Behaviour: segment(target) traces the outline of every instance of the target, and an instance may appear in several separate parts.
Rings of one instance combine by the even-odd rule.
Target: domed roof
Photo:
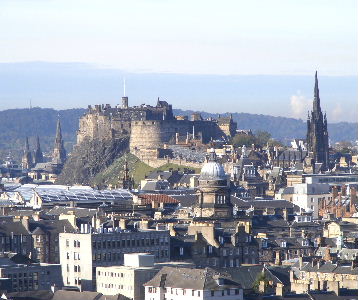
[[[208,162],[205,163],[201,170],[200,177],[199,179],[204,180],[224,180],[228,177],[227,176],[223,167],[220,163],[218,163],[216,159],[216,155],[214,150],[212,150],[210,154]]]

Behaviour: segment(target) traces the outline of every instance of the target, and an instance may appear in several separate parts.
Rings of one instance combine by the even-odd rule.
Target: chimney
[[[123,230],[127,229],[126,222],[127,224],[127,220],[125,219],[120,219],[119,222],[119,227]]]
[[[299,269],[302,269],[303,265],[303,258],[301,255],[299,258]]]
[[[22,216],[21,219],[21,221],[23,225],[26,229],[28,232],[29,230],[29,220],[28,216]]]
[[[332,191],[332,198],[335,199],[337,198],[338,194],[338,190],[337,186],[333,186]]]
[[[351,207],[357,205],[358,200],[357,196],[357,192],[355,187],[351,187],[350,190],[350,199]]]
[[[332,261],[332,259],[330,251],[330,247],[327,246],[325,250],[325,253],[323,258],[326,262],[331,261]]]

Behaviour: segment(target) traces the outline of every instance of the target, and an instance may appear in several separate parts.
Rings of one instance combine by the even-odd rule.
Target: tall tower
[[[40,163],[44,162],[43,161],[43,154],[41,150],[39,138],[37,135],[36,144],[36,148],[34,154],[34,162],[35,164]]]
[[[57,122],[56,136],[55,141],[52,158],[52,163],[55,164],[59,165],[63,165],[66,159],[66,153],[63,142],[62,137],[61,126],[59,118]]]
[[[308,151],[311,153],[312,157],[316,163],[322,163],[322,169],[325,170],[328,168],[329,162],[329,151],[328,138],[327,121],[326,114],[322,114],[320,103],[319,89],[318,84],[317,72],[316,70],[315,77],[314,97],[313,104],[313,109],[309,115],[308,113],[307,126],[307,141]]]
[[[22,158],[22,168],[25,169],[31,169],[33,160],[32,159],[32,155],[30,150],[29,147],[28,137],[26,137],[24,151]]]
[[[195,217],[204,218],[232,218],[233,212],[233,207],[230,198],[230,183],[222,165],[218,161],[214,150],[211,151],[208,161],[205,163],[201,171],[199,179],[199,185],[197,193],[198,197],[198,202],[194,210]]]

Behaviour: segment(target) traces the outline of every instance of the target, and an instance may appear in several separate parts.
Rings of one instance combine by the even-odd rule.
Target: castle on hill
[[[193,114],[190,119],[186,116],[174,116],[172,106],[165,101],[158,100],[156,106],[144,105],[130,107],[128,103],[128,97],[122,97],[122,105],[113,107],[108,104],[102,105],[89,106],[87,112],[80,118],[77,139],[78,144],[86,140],[119,139],[126,136],[130,136],[130,151],[142,159],[148,159],[161,157],[165,156],[165,145],[170,144],[183,144],[188,145],[193,142],[197,143],[206,144],[214,140],[220,140],[225,141],[236,133],[237,124],[233,120],[231,116],[205,120],[197,113]]]

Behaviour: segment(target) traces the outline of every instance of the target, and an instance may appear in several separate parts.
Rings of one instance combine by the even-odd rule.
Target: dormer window
[[[281,247],[284,248],[287,246],[287,242],[285,241],[281,241]]]

